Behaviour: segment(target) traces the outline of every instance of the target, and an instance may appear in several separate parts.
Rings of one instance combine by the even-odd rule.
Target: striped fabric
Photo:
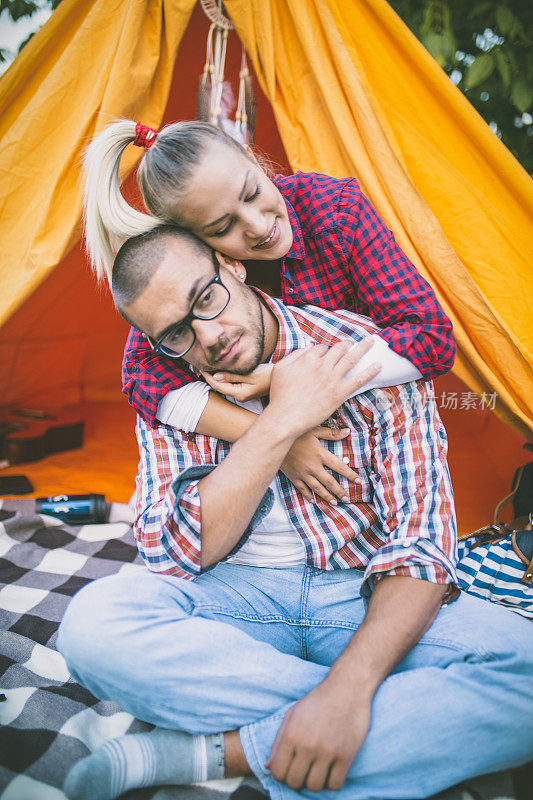
[[[332,424],[350,428],[352,434],[342,441],[323,443],[359,473],[361,484],[339,477],[350,501],[332,506],[320,500],[307,502],[281,471],[276,477],[283,502],[292,523],[304,542],[308,564],[323,569],[359,568],[365,570],[364,594],[370,594],[375,580],[384,575],[405,575],[451,586],[446,598],[456,597],[456,524],[452,489],[446,460],[447,438],[437,410],[431,382],[421,380],[396,387],[369,391],[347,401],[335,414]],[[201,536],[199,479],[221,461],[229,451],[229,444],[211,437],[186,433],[164,426],[152,428],[138,416],[137,431],[141,457],[137,480],[138,519],[134,528],[140,552],[150,570],[191,578],[200,573]],[[318,342],[332,344],[348,336],[356,341],[377,330],[370,320],[347,311],[331,312],[312,306],[293,308],[260,293],[279,321],[279,340],[272,358],[274,363],[291,351]],[[254,524],[268,512],[268,495],[257,511]]]
[[[276,176],[275,182],[286,203],[293,234],[293,245],[281,261],[281,292],[284,303],[300,306],[311,304],[330,310],[344,308],[368,316],[381,327],[381,335],[393,350],[411,361],[427,380],[447,372],[455,361],[455,342],[451,322],[442,309],[430,285],[421,276],[397,244],[392,233],[383,223],[375,209],[364,195],[355,179],[338,179],[319,174],[299,172],[290,176]],[[131,327],[126,345],[122,369],[123,390],[136,412],[155,425],[158,404],[168,392],[196,379],[183,361],[156,355],[142,334]]]
[[[513,549],[510,535],[499,542],[480,545],[472,549],[475,539],[474,537],[462,540],[458,544],[458,555],[457,574],[460,587],[466,591],[481,598],[500,604],[521,615],[533,619],[533,586],[520,583],[524,576],[525,568]]]

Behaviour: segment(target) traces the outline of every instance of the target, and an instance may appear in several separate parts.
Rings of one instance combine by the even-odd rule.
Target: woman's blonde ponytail
[[[110,281],[114,255],[124,240],[132,236],[147,232],[160,223],[158,218],[136,210],[125,201],[120,190],[119,173],[120,160],[125,147],[134,140],[136,123],[128,120],[118,120],[108,126],[92,140],[85,153],[84,164],[85,186],[83,210],[86,246],[91,264],[99,279],[105,278]]]
[[[137,172],[137,182],[148,214],[137,211],[126,202],[121,194],[119,180],[119,167],[122,154],[127,145],[135,140],[142,146],[144,142],[136,136],[136,123],[128,120],[119,120],[110,124],[96,136],[86,150],[84,168],[86,179],[84,205],[85,239],[91,263],[98,277],[110,279],[115,252],[127,238],[148,232],[161,223],[182,225],[179,209],[193,172],[211,143],[219,143],[238,151],[249,160],[249,153],[225,132],[209,123],[194,121],[183,121],[166,125],[158,133],[141,124],[141,132],[148,133],[150,140]]]

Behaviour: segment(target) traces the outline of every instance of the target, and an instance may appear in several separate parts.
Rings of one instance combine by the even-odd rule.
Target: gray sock
[[[223,778],[225,774],[224,761],[224,737],[222,733],[198,737],[184,732],[156,728],[149,733],[127,735],[111,740],[93,754],[77,762],[68,772],[63,789],[69,800],[112,800],[130,789],[156,785],[177,785]]]

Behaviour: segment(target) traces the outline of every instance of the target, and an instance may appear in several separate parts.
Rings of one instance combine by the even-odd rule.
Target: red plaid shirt
[[[309,303],[330,310],[344,309],[368,316],[382,328],[381,335],[394,351],[407,358],[418,368],[424,378],[431,379],[448,371],[454,363],[455,344],[451,323],[437,300],[431,287],[420,275],[398,246],[391,231],[386,228],[374,208],[362,193],[356,179],[337,179],[317,174],[300,173],[290,176],[277,176],[275,181],[286,202],[294,238],[292,247],[281,261],[282,298],[287,304],[301,306]],[[123,390],[135,410],[151,424],[155,424],[158,404],[169,391],[197,379],[182,361],[155,355],[144,337],[132,327],[127,340],[122,368]]]

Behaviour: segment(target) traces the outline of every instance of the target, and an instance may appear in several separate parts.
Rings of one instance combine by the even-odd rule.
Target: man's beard
[[[250,301],[248,311],[249,329],[243,327],[238,329],[232,340],[225,337],[219,340],[216,345],[208,350],[208,364],[205,371],[211,373],[222,371],[237,375],[246,375],[250,373],[262,362],[265,343],[265,337],[264,322],[261,303],[257,295],[248,289]],[[220,356],[225,351],[242,336],[248,333],[252,335],[252,351],[246,363],[233,367],[216,366],[216,362]],[[253,302],[254,308],[251,307]]]

